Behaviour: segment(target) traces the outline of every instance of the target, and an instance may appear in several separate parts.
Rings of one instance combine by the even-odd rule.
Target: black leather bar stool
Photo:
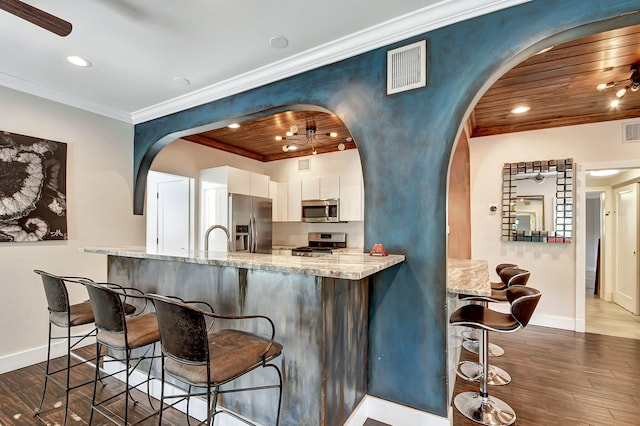
[[[101,283],[85,282],[88,291],[97,329],[96,350],[97,366],[113,363],[118,363],[117,371],[102,375],[102,379],[124,373],[125,383],[124,390],[98,400],[97,389],[100,369],[96,368],[89,425],[91,425],[96,411],[114,423],[123,422],[123,425],[139,424],[157,414],[150,397],[150,388],[152,361],[160,356],[155,354],[155,344],[160,338],[156,314],[147,310],[147,300],[140,290],[111,283]],[[129,422],[129,400],[138,403],[131,394],[131,390],[143,384],[147,384],[147,397],[153,412],[132,423]],[[146,380],[132,385],[130,381],[132,374],[146,359],[149,363]],[[124,414],[115,413],[108,408],[114,399],[124,394]],[[136,314],[128,315],[128,306],[136,306]],[[102,350],[103,345],[110,349],[109,358],[105,357]],[[141,353],[137,355],[132,354],[135,349],[140,349]],[[117,358],[116,354],[122,354],[122,358]]]
[[[530,277],[530,271],[519,268],[505,268],[501,270],[501,276],[506,283],[506,288],[513,286],[526,285]],[[460,300],[481,302],[486,307],[488,302],[506,302],[506,297],[503,290],[498,290],[492,289],[492,296],[463,295],[459,295]],[[462,333],[464,341],[462,346],[467,350],[475,354],[479,354],[479,340],[474,338],[474,333]],[[504,350],[496,344],[489,343],[489,356],[503,356]]]
[[[173,398],[179,399],[172,406],[185,399],[195,396],[204,396],[207,402],[207,420],[198,424],[212,424],[217,414],[224,413],[250,425],[255,424],[229,411],[217,408],[217,397],[231,392],[262,390],[274,388],[279,390],[276,416],[273,424],[278,425],[282,398],[282,375],[278,366],[270,362],[281,355],[283,347],[275,339],[275,326],[269,317],[258,315],[228,316],[201,309],[195,305],[203,302],[185,302],[178,298],[152,294],[146,296],[154,302],[160,329],[162,352],[162,375],[161,408],[158,425],[162,425],[162,411],[166,399]],[[224,390],[220,387],[258,368],[273,368],[277,373],[277,383],[253,387],[231,388]],[[214,319],[218,323],[224,321],[247,325],[253,323],[264,328],[270,336],[262,336],[235,329],[214,329],[210,325]],[[184,394],[165,395],[165,373],[189,386]],[[200,391],[192,391],[193,387],[200,388]],[[187,416],[189,413],[189,405],[187,401]]]
[[[450,318],[450,323],[455,326],[466,326],[481,330],[482,334],[481,341],[480,362],[483,367],[479,392],[464,392],[455,396],[454,405],[464,416],[476,422],[490,426],[505,426],[513,424],[517,418],[513,409],[505,402],[495,397],[489,395],[487,382],[488,372],[488,332],[492,331],[505,333],[514,332],[526,326],[529,322],[542,294],[534,288],[523,286],[515,286],[506,289],[506,297],[510,304],[510,313],[506,314],[495,311],[481,305],[473,304],[463,306],[455,311]]]
[[[75,284],[82,285],[80,280],[90,281],[86,278],[63,276],[59,276],[39,270],[34,270],[42,279],[48,306],[49,317],[48,330],[48,343],[44,385],[40,403],[33,415],[37,415],[41,413],[48,384],[50,380],[65,391],[65,407],[63,425],[66,425],[68,411],[69,393],[72,390],[93,382],[87,381],[77,384],[71,385],[70,375],[73,369],[79,366],[95,361],[94,359],[72,363],[70,359],[73,355],[72,350],[87,338],[96,336],[96,329],[92,327],[87,333],[79,334],[72,334],[72,328],[94,323],[94,317],[89,300],[72,305],[69,300],[67,285]],[[66,366],[55,370],[51,370],[51,343],[56,340],[66,340]],[[64,336],[52,336],[52,326],[65,329],[66,333]],[[64,382],[58,381],[56,377],[60,373],[65,373]]]

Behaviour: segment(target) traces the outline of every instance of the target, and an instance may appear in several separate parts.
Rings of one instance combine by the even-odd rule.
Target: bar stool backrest
[[[524,269],[518,268],[505,268],[500,272],[501,279],[508,287],[515,286],[522,286],[526,285],[531,275],[530,271]]]
[[[48,309],[50,313],[67,313],[69,309],[69,301],[67,289],[62,278],[40,270],[35,270],[34,272],[41,276],[48,305]]]
[[[88,292],[95,319],[95,323],[98,330],[103,330],[112,333],[125,333],[126,324],[124,308],[120,293],[102,284],[88,282],[84,282]]]
[[[507,289],[507,297],[511,305],[511,313],[518,323],[524,328],[529,322],[541,297],[541,294],[539,290],[530,287],[522,286],[514,286]]]
[[[495,269],[497,274],[500,275],[500,273],[503,269],[510,268],[518,268],[519,266],[519,265],[511,263],[503,263],[496,265]]]
[[[147,295],[154,303],[160,334],[162,349],[164,354],[180,362],[186,362],[196,365],[204,365],[208,363],[209,357],[207,327],[204,314],[197,308],[179,300],[155,294]]]

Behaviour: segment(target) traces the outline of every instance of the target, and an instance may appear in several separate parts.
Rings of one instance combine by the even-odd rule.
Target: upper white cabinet
[[[270,180],[269,176],[256,173],[250,171],[250,195],[267,198],[269,198],[269,190]]]
[[[269,197],[273,200],[272,206],[273,210],[272,220],[276,222],[284,222],[288,220],[288,182],[282,182],[270,181],[269,187],[270,187]]]
[[[200,178],[206,182],[219,184],[227,187],[227,192],[232,193],[257,196],[262,197],[269,197],[269,176],[227,166],[213,168],[200,171]]]
[[[340,221],[360,221],[364,220],[364,213],[363,208],[364,194],[363,181],[361,177],[357,176],[341,176],[339,180],[339,187],[340,195],[339,199],[340,203]]]
[[[301,214],[302,210],[301,206],[302,194],[302,181],[298,179],[293,180],[289,180],[287,183],[287,221],[292,221],[297,222],[301,221]]]
[[[302,200],[325,199],[340,198],[340,176],[324,176],[326,177],[307,178],[302,180],[301,192]]]
[[[222,171],[223,177],[226,170],[227,183],[227,192],[232,193],[248,195],[252,195],[251,192],[251,172],[226,166],[222,166]]]

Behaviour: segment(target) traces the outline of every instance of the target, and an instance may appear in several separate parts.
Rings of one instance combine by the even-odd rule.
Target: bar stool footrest
[[[467,381],[480,382],[482,375],[482,365],[478,362],[466,361],[458,362],[458,366],[455,373],[461,378]],[[487,385],[500,386],[508,384],[511,382],[511,376],[504,369],[490,364],[487,379]]]
[[[470,352],[475,354],[479,354],[479,350],[480,342],[478,341],[465,340],[462,344],[463,348]],[[502,347],[492,343],[489,343],[489,356],[497,357],[504,355],[504,351]]]

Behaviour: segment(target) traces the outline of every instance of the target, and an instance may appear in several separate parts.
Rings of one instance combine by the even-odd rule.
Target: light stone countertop
[[[472,295],[491,296],[491,287],[489,275],[488,262],[485,260],[461,259],[448,259],[448,271],[447,290],[451,293]]]
[[[249,269],[309,275],[350,280],[359,280],[397,264],[402,263],[405,259],[405,255],[371,256],[366,253],[344,253],[315,257],[307,257],[237,252],[228,253],[211,251],[207,254],[203,251],[158,252],[141,247],[91,247],[78,249],[82,252],[127,257],[171,261],[220,266],[226,266]]]

